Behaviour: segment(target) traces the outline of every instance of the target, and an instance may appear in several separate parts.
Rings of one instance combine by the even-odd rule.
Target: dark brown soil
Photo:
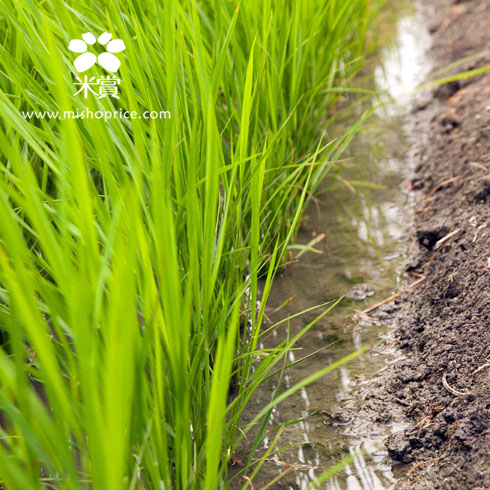
[[[430,102],[421,104],[413,114],[421,133],[428,137],[416,155],[417,165],[412,187],[418,194],[414,234],[414,257],[407,271],[427,277],[417,289],[400,302],[402,313],[397,339],[402,350],[407,352],[407,359],[397,366],[385,386],[393,404],[399,405],[412,423],[411,428],[389,437],[387,444],[392,459],[403,463],[405,471],[398,488],[425,489],[471,489],[490,488],[490,131],[490,74],[486,74],[445,85],[434,90]],[[490,48],[490,0],[469,0],[442,3],[431,26],[434,44],[431,50],[437,68]],[[458,72],[490,65],[490,53],[457,66]]]

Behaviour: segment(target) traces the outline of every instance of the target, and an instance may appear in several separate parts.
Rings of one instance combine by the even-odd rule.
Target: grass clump
[[[295,339],[282,342],[274,351],[260,352],[258,345],[267,297],[273,276],[295,234],[307,197],[331,168],[351,134],[330,143],[320,136],[327,112],[361,63],[371,6],[370,0],[232,1],[228,0],[198,1],[5,0],[0,7],[0,158],[0,324],[5,341],[0,349],[0,483],[5,489],[215,489],[228,487],[227,464],[240,438],[240,416],[257,385],[277,370]],[[101,33],[106,31],[123,40],[128,48],[120,56],[120,99],[75,96],[73,56],[66,46],[85,32]],[[25,118],[31,111],[88,111],[169,111],[171,119],[75,119]],[[97,77],[108,75],[95,65],[88,74]],[[259,299],[258,279],[265,276],[264,289]],[[230,394],[231,378],[237,389]]]

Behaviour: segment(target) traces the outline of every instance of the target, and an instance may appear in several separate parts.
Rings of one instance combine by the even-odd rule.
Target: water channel
[[[383,442],[388,435],[403,428],[404,420],[383,418],[376,422],[359,420],[353,425],[349,424],[378,373],[401,358],[392,334],[397,326],[393,315],[381,316],[374,320],[353,319],[355,313],[390,296],[405,285],[404,262],[410,242],[408,238],[412,217],[408,184],[413,168],[413,142],[417,137],[409,119],[414,97],[406,94],[427,77],[428,67],[426,53],[430,40],[422,11],[412,4],[395,7],[396,21],[392,27],[394,40],[381,50],[371,66],[368,86],[385,94],[359,104],[355,118],[382,98],[391,100],[372,116],[350,147],[339,178],[311,204],[297,240],[302,245],[323,233],[326,238],[314,246],[322,253],[306,253],[276,278],[268,305],[269,312],[292,298],[272,319],[277,320],[347,294],[360,299],[345,299],[306,334],[298,344],[299,350],[290,353],[289,362],[326,347],[287,371],[283,388],[288,388],[316,371],[362,347],[368,347],[366,353],[316,382],[276,407],[270,421],[271,427],[291,419],[302,418],[301,422],[286,426],[276,447],[292,446],[273,457],[283,463],[266,462],[254,482],[254,488],[262,488],[287,469],[287,474],[268,488],[277,489],[300,489],[347,456],[352,458],[342,471],[318,487],[329,490],[354,489],[377,490],[394,488],[396,481]],[[270,401],[272,386],[263,386],[252,401],[258,410]],[[292,336],[310,322],[316,313],[309,313],[290,322],[289,329]],[[267,449],[274,435],[264,439],[261,451]],[[276,344],[285,329],[274,331]]]

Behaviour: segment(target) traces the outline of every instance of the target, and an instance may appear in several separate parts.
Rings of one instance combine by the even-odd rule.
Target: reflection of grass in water
[[[0,451],[0,481],[6,489],[32,489],[44,486],[67,489],[209,489],[228,486],[228,463],[241,436],[240,417],[256,387],[281,368],[296,338],[288,339],[271,351],[258,349],[265,304],[275,270],[297,230],[305,201],[339,156],[356,127],[326,147],[317,130],[340,93],[337,89],[357,72],[365,48],[364,41],[372,1],[307,0],[300,2],[242,2],[239,9],[223,0],[210,3],[97,0],[86,2],[21,1],[0,6],[3,76],[0,82],[2,173],[0,184],[0,321],[8,336],[8,345],[0,350],[1,406],[3,415]],[[122,57],[120,99],[86,99],[89,110],[170,110],[171,120],[25,120],[18,111],[83,110],[85,101],[73,96],[72,54],[67,51],[68,41],[87,31],[100,32],[115,32],[128,48]],[[275,400],[262,411],[256,423],[266,425],[272,406],[287,395],[277,392]],[[256,312],[258,276],[267,275],[261,308]],[[294,388],[290,393],[325,373],[325,369]],[[234,380],[233,398],[229,394],[230,378]],[[32,378],[39,381],[39,391],[33,390]],[[92,75],[103,75],[96,66]]]

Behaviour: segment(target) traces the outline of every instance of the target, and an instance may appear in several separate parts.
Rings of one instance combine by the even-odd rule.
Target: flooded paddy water
[[[391,335],[396,326],[396,317],[385,313],[373,315],[377,319],[354,318],[356,313],[387,298],[405,286],[404,263],[410,243],[407,237],[412,220],[408,183],[413,170],[411,143],[414,137],[409,121],[411,98],[407,93],[423,80],[429,69],[425,54],[430,40],[421,13],[411,4],[397,12],[395,41],[380,51],[369,85],[370,89],[387,92],[381,98],[392,99],[372,116],[350,146],[340,177],[311,203],[296,242],[304,245],[323,233],[326,238],[313,246],[322,253],[307,252],[275,279],[268,306],[270,314],[291,297],[287,305],[271,316],[273,322],[346,294],[342,302],[316,324],[299,342],[296,350],[288,354],[290,363],[315,352],[311,357],[287,370],[283,382],[284,390],[328,365],[361,348],[368,348],[364,354],[305,388],[275,408],[270,421],[271,428],[289,420],[301,418],[301,422],[285,426],[276,448],[292,446],[272,457],[280,463],[266,462],[254,480],[254,488],[300,489],[346,457],[352,457],[343,470],[318,487],[326,489],[390,489],[396,483],[384,444],[386,437],[404,427],[404,421],[385,413],[376,420],[363,420],[355,416],[377,374],[402,358]],[[285,334],[295,335],[319,314],[318,310],[291,320],[287,327],[282,326],[266,341],[273,345]],[[258,389],[251,406],[258,411],[271,400],[273,385]],[[260,452],[267,450],[275,436],[274,431],[264,439]],[[359,112],[380,102],[378,97],[360,105]],[[285,475],[278,481],[273,480],[286,470]]]

